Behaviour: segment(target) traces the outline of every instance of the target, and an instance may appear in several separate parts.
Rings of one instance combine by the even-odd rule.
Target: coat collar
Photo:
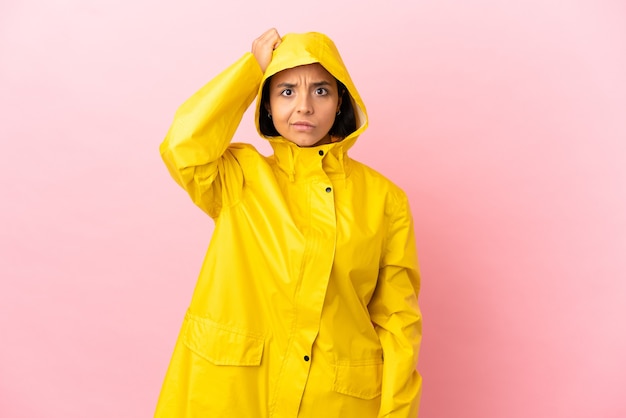
[[[299,147],[295,144],[281,137],[273,137],[268,139],[274,151],[274,158],[278,167],[289,177],[290,181],[294,181],[321,176],[336,177],[347,177],[351,168],[350,159],[347,154],[348,149],[354,144],[356,137],[350,137],[338,142],[312,147]]]

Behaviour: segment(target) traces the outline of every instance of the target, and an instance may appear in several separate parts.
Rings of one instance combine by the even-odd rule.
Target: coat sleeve
[[[228,147],[245,112],[255,98],[262,76],[261,70],[253,55],[247,52],[244,56],[209,82],[190,98],[178,109],[165,139],[160,146],[160,153],[170,173],[177,183],[187,191],[194,203],[214,218],[218,216],[223,205],[228,204],[228,198],[235,199],[243,184],[243,174],[235,156],[228,151]]]
[[[406,197],[403,194],[403,200],[389,222],[388,232],[376,289],[368,307],[371,319],[378,334],[382,346],[384,358],[380,418],[417,418],[421,394],[422,380],[416,369],[422,333],[422,318],[418,303],[420,283],[412,217]]]

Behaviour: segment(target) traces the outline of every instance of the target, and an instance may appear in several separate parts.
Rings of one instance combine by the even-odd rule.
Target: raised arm
[[[177,111],[167,135],[160,147],[162,157],[170,173],[177,183],[187,191],[194,202],[212,217],[218,217],[227,195],[234,198],[243,185],[243,174],[236,158],[228,151],[228,147],[245,112],[256,96],[264,70],[271,60],[273,50],[280,42],[280,36],[273,28],[254,41],[251,53],[247,53],[203,87],[183,104]]]

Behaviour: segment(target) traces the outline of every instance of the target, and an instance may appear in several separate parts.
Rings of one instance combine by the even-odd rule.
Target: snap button
[[[322,156],[324,155],[324,151],[323,150],[319,150],[319,155]]]
[[[308,362],[310,359],[310,357],[306,355],[304,356],[304,360]]]
[[[331,187],[328,187],[324,190],[329,193],[332,191]]]

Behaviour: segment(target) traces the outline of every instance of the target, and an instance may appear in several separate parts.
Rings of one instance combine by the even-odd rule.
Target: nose
[[[297,108],[298,113],[302,113],[309,114],[313,112],[313,108],[312,106],[311,99],[308,95],[304,94],[306,95],[300,95],[298,99],[297,106],[296,110]]]

